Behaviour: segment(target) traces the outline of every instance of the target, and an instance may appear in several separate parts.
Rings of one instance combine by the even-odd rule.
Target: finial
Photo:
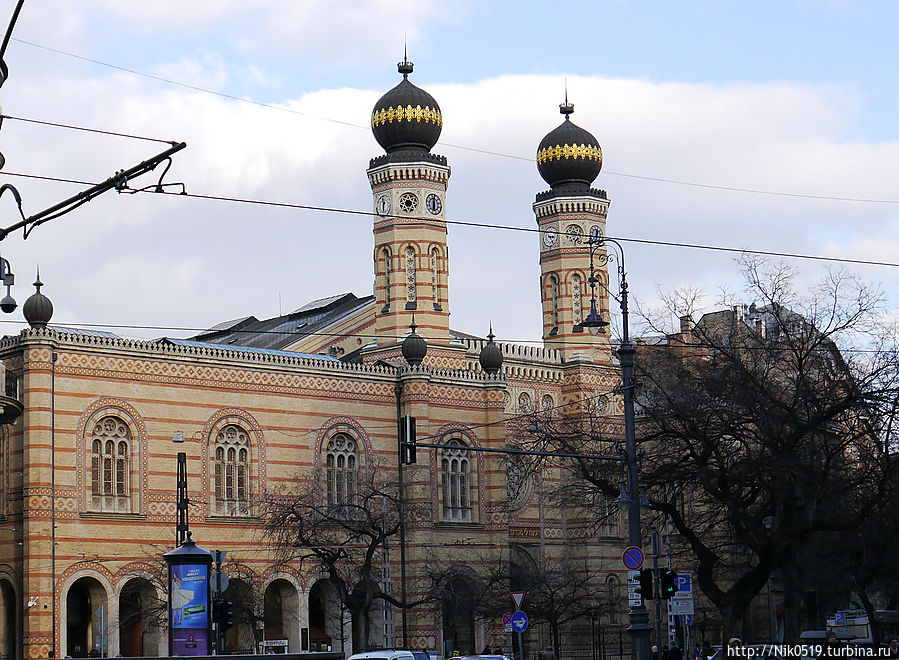
[[[413,313],[411,321],[410,326],[411,333],[415,333],[416,330],[418,326],[416,325],[414,317],[414,313]]]
[[[495,336],[492,329],[492,319],[489,324],[489,331],[488,338],[489,342],[492,342]]]
[[[398,72],[403,74],[404,79],[407,79],[408,75],[413,72],[413,63],[408,60],[407,49],[407,40],[404,32],[404,58],[402,62],[398,63]]]
[[[36,287],[37,291],[40,291],[40,287],[44,285],[43,284],[40,279],[39,268],[39,264],[37,267],[36,281],[32,284]]]
[[[564,84],[565,94],[565,99],[563,104],[560,104],[560,113],[565,115],[567,121],[569,119],[569,115],[574,112],[574,108],[573,104],[568,101],[567,90],[567,77],[566,75]]]

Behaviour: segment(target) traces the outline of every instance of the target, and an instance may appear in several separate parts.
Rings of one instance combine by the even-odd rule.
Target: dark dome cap
[[[402,341],[401,350],[402,354],[407,363],[413,366],[421,364],[427,353],[427,342],[416,332],[417,326],[413,318],[410,327],[411,333]]]
[[[574,112],[573,105],[568,102],[566,97],[566,102],[560,105],[560,112],[565,115],[565,121],[543,138],[538,148],[536,158],[538,170],[542,178],[554,189],[563,186],[587,189],[599,174],[602,166],[602,152],[597,139],[590,133],[570,121],[570,115]]]
[[[32,328],[37,328],[46,327],[52,316],[53,310],[53,305],[49,298],[42,294],[40,290],[43,284],[40,280],[39,271],[35,283],[36,291],[25,302],[23,306],[23,314],[26,320]]]
[[[438,141],[442,128],[442,115],[436,100],[427,92],[408,81],[408,75],[413,71],[413,64],[405,59],[398,64],[398,71],[403,74],[403,80],[396,86],[384,94],[375,104],[371,118],[371,127],[375,138],[388,154],[400,151],[419,151],[427,153]]]
[[[488,340],[481,349],[479,356],[479,362],[483,370],[489,374],[495,374],[501,369],[503,362],[503,356],[502,351],[498,345],[494,343],[494,336],[491,323]]]

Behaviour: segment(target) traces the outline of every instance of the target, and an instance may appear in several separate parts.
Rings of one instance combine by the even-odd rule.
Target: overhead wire
[[[275,110],[326,122],[358,129],[370,130],[370,126],[306,112],[280,105],[262,102],[182,82],[61,50],[19,38],[12,38],[16,42],[94,64],[172,85],[268,109]],[[742,193],[830,201],[885,204],[899,204],[899,200],[825,195],[779,191],[713,184],[620,172],[606,169],[603,174],[614,176],[677,185]],[[448,142],[440,141],[441,145],[461,150],[526,162],[533,163],[535,158]]]
[[[822,261],[847,264],[892,267],[899,267],[899,262],[892,262],[831,256],[742,248],[631,237],[608,236],[609,239],[630,243],[690,249],[725,252],[735,254],[750,254],[769,257]],[[127,189],[120,192],[137,192],[168,195],[213,201],[219,201],[232,203],[363,216],[376,218],[381,217],[377,212],[327,206],[244,198],[229,196],[160,190],[133,190]],[[445,219],[447,225],[542,234],[547,230],[484,222]],[[70,179],[4,171],[0,173],[8,176],[82,185],[92,185],[91,182]]]

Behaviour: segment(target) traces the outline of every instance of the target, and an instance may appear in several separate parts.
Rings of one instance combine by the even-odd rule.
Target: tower
[[[537,151],[537,165],[540,175],[550,186],[550,190],[539,193],[533,206],[540,234],[541,295],[543,314],[543,338],[545,347],[558,349],[566,360],[578,354],[597,357],[596,350],[609,351],[608,329],[594,337],[581,326],[590,309],[590,256],[589,237],[605,236],[606,220],[609,201],[604,191],[589,187],[602,169],[602,154],[600,145],[593,135],[572,122],[573,105],[568,102],[567,97],[559,109],[566,119],[542,139]],[[595,263],[597,308],[600,314],[607,318],[609,306],[609,278],[604,259],[600,258]],[[605,255],[605,250],[600,248],[596,255]]]
[[[374,289],[377,308],[375,325],[378,345],[391,345],[407,334],[413,316],[423,338],[447,342],[449,338],[448,275],[447,233],[445,219],[445,195],[450,172],[445,156],[429,153],[441,134],[442,116],[437,101],[429,94],[407,80],[413,69],[413,64],[405,59],[397,65],[403,81],[382,96],[374,106],[371,121],[373,134],[386,153],[371,160],[367,172],[372,190],[374,211]]]

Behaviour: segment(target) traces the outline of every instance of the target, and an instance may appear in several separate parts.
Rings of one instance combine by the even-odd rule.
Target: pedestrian
[[[486,646],[485,646],[483,650],[482,655],[491,655],[491,650],[489,646],[490,645]]]
[[[660,660],[659,656],[658,647],[657,645],[653,645],[651,648],[651,652],[652,660]]]
[[[692,660],[700,660],[701,648],[701,647],[698,643],[694,646],[692,654]]]
[[[683,660],[683,653],[675,642],[671,647],[669,651],[669,657],[668,655],[669,660]]]
[[[827,632],[825,644],[823,646],[820,657],[840,657],[841,653],[840,648],[840,644],[833,630],[828,630]]]
[[[714,655],[714,651],[710,644],[707,640],[703,640],[702,646],[700,650],[700,660],[707,660]]]
[[[669,645],[665,644],[662,648],[662,654],[661,656],[662,660],[670,660],[670,649]]]
[[[726,657],[730,659],[738,657],[742,655],[741,648],[743,647],[743,643],[741,639],[737,637],[733,637],[728,640],[726,648]]]
[[[899,640],[896,636],[892,636],[888,642],[888,658],[892,660],[899,658]]]

